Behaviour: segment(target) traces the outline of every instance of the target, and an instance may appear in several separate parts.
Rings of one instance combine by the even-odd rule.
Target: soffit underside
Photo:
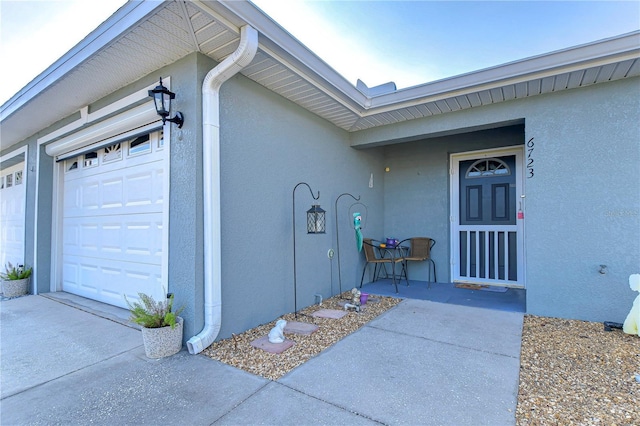
[[[518,99],[572,89],[625,78],[640,76],[640,59],[630,59],[623,61],[566,73],[509,84],[500,85],[494,88],[477,91],[472,90],[467,93],[454,96],[439,96],[432,100],[424,101],[416,100],[414,104],[400,108],[391,108],[387,111],[366,113],[348,130],[355,131],[421,118]]]
[[[250,64],[240,71],[243,75],[257,83],[344,129],[350,129],[360,116],[355,112],[330,96],[326,91],[311,82],[305,77],[294,71],[265,51],[264,47],[260,45],[255,57]],[[219,63],[235,51],[239,44],[240,38],[237,30],[230,29],[223,24],[217,22],[208,14],[186,2],[188,14],[199,51],[215,60]]]

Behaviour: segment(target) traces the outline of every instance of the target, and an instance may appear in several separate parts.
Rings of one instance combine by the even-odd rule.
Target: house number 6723
[[[527,178],[531,178],[534,177],[534,166],[533,168],[534,162],[533,154],[534,150],[534,141],[533,143],[534,138],[531,138],[527,143],[527,153],[526,162],[527,174]]]

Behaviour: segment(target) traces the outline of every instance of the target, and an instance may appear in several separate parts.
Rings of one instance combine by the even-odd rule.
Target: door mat
[[[325,318],[335,319],[339,319],[343,317],[348,313],[345,311],[330,309],[322,309],[310,314],[314,317]]]
[[[294,341],[287,339],[281,343],[272,343],[268,341],[268,336],[264,336],[251,342],[251,346],[258,348],[270,353],[280,354],[294,345],[296,345]]]
[[[456,283],[455,286],[457,288],[469,289],[474,290],[479,290],[502,293],[507,291],[509,289],[506,287],[502,287],[485,285],[475,284],[460,283]]]
[[[303,322],[291,321],[286,323],[286,325],[283,331],[286,335],[287,334],[310,335],[319,329],[318,325]]]

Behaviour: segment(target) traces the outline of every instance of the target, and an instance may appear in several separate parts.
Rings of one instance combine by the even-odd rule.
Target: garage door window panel
[[[94,167],[98,166],[98,156],[97,152],[93,151],[95,152],[91,152],[84,154],[84,158],[83,167],[85,168]]]
[[[78,161],[80,161],[76,158],[71,159],[65,160],[65,172],[67,173],[72,172],[76,170],[78,170]]]
[[[140,136],[129,142],[129,155],[131,156],[145,154],[151,152],[151,144],[150,140],[149,135]]]
[[[122,159],[122,154],[121,143],[118,143],[104,148],[103,157],[103,162],[108,163],[106,162],[118,161]]]

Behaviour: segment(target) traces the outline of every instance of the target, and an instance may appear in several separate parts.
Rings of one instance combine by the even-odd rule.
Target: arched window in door
[[[490,158],[486,159],[481,159],[476,161],[467,169],[465,177],[470,178],[488,177],[497,176],[506,176],[511,175],[511,171],[508,165],[502,160],[495,158]]]

